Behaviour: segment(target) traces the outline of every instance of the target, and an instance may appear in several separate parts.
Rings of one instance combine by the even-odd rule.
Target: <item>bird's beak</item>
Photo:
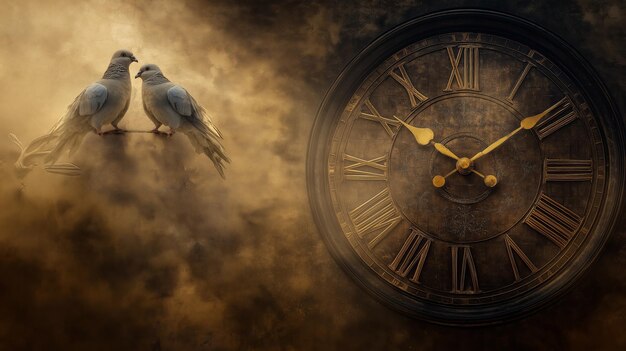
[[[135,79],[140,77],[142,73],[140,70],[135,76]]]
[[[132,63],[133,62],[137,62],[138,64],[138,60],[133,56],[131,58]]]

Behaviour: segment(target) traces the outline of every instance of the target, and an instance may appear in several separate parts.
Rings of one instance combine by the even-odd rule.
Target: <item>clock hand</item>
[[[542,112],[536,115],[527,117],[523,119],[520,123],[520,127],[514,130],[505,136],[499,139],[493,143],[483,150],[474,155],[470,160],[474,161],[486,155],[500,146],[506,141],[513,136],[523,129],[527,130],[533,128],[539,121],[541,119],[551,111],[559,105],[557,103],[549,108]]]
[[[433,141],[434,136],[434,132],[429,128],[421,128],[415,127],[406,123],[395,116],[393,117],[396,119],[408,129],[413,135],[418,144],[423,145],[427,145],[432,144],[438,152],[455,160],[459,160],[459,157],[444,145]]]

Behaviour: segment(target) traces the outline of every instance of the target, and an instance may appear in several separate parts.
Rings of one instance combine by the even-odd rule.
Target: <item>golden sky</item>
[[[463,346],[462,342],[508,346],[520,344],[534,349],[592,347],[585,335],[607,335],[626,344],[623,334],[623,279],[603,289],[600,298],[614,298],[620,309],[604,303],[575,313],[566,308],[548,310],[569,327],[560,328],[539,317],[488,332],[455,331],[404,318],[382,306],[354,284],[330,256],[311,218],[305,184],[306,145],[317,109],[327,89],[346,63],[380,33],[414,16],[443,7],[467,5],[468,1],[419,2],[407,1],[316,2],[190,1],[23,0],[2,2],[0,16],[0,178],[0,350],[228,350],[383,349],[424,350]],[[131,65],[132,77],[143,63],[157,63],[171,81],[181,84],[205,107],[224,135],[224,145],[232,163],[226,167],[226,180],[221,179],[206,156],[195,154],[187,139],[180,133],[169,139],[147,134],[98,136],[90,134],[72,160],[84,170],[82,177],[68,178],[35,170],[22,180],[16,177],[12,167],[19,150],[4,137],[13,132],[25,143],[47,132],[82,89],[101,77],[114,50],[130,49],[141,62]],[[565,12],[568,23],[593,23],[594,27],[582,41],[587,49],[596,40],[610,67],[623,67],[624,51],[611,44],[623,31],[619,1],[610,1],[604,6],[564,1],[552,6]],[[120,127],[138,130],[153,128],[141,107],[140,79],[133,81],[133,99]],[[549,21],[549,4],[503,5],[496,8]],[[568,302],[589,307],[589,298],[574,294]],[[612,39],[591,37],[595,33],[613,33]]]

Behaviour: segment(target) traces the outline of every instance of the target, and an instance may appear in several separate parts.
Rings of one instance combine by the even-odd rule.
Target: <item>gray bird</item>
[[[230,162],[220,141],[224,137],[213,123],[204,108],[198,104],[194,98],[182,87],[169,81],[163,74],[159,67],[153,64],[146,64],[141,67],[135,78],[141,78],[143,82],[142,89],[143,106],[146,113],[155,126],[152,132],[159,133],[160,125],[167,125],[170,129],[170,136],[179,130],[189,138],[197,153],[203,153],[209,157],[222,177],[224,179],[224,162]]]
[[[102,127],[108,124],[112,125],[116,132],[122,132],[118,125],[128,109],[131,96],[131,85],[129,67],[132,62],[138,62],[133,53],[127,50],[118,50],[113,55],[109,65],[101,79],[90,85],[79,94],[68,108],[67,112],[53,127],[49,133],[32,141],[27,147],[23,148],[15,136],[11,135],[12,140],[23,149],[20,158],[16,164],[17,168],[30,169],[42,158],[46,165],[46,169],[51,172],[72,175],[75,170],[67,169],[67,163],[55,168],[54,163],[67,150],[70,155],[75,152],[86,134],[92,130],[99,135],[102,135]]]

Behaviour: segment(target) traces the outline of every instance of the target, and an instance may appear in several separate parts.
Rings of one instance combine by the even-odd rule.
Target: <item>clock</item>
[[[314,218],[333,256],[359,285],[389,306],[405,314],[437,323],[457,325],[480,325],[500,322],[530,313],[561,296],[590,265],[609,236],[620,207],[624,184],[624,143],[622,122],[604,85],[582,57],[558,37],[528,21],[505,14],[481,10],[456,10],[432,14],[407,22],[376,39],[345,68],[327,94],[318,113],[311,136],[307,164],[307,185]]]

